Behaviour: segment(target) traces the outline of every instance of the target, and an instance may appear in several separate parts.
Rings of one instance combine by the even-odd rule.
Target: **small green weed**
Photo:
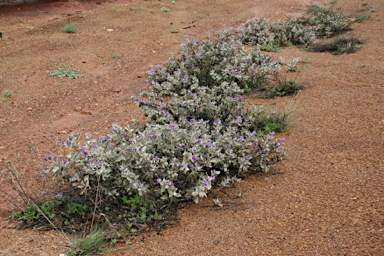
[[[77,27],[76,23],[68,23],[70,24],[66,24],[65,27],[64,26],[61,30],[66,33],[75,33],[77,31]]]
[[[261,50],[269,52],[281,52],[281,48],[279,46],[278,42],[274,42],[273,44],[261,44],[260,46],[260,50]]]
[[[88,209],[89,208],[85,205],[80,204],[76,202],[70,201],[69,201],[66,206],[67,210],[60,213],[64,216],[68,216],[66,217],[72,216],[76,214],[80,215],[83,217],[84,217]]]
[[[9,101],[9,97],[13,94],[18,92],[16,91],[12,91],[8,89],[7,88],[4,92],[4,94],[3,94],[5,98],[2,98],[1,101],[3,102],[7,102]]]
[[[365,6],[363,7],[370,5],[366,2],[365,2],[361,4],[363,5],[361,6]]]
[[[17,91],[12,91],[8,89],[7,88],[4,92],[4,96],[5,98],[9,98],[12,94],[17,93]]]
[[[366,20],[369,20],[370,19],[370,15],[363,15],[361,16],[360,16],[354,19],[356,20],[353,21],[358,22]]]
[[[199,14],[195,17],[200,19],[204,17],[204,15],[200,14]]]
[[[122,56],[123,55],[119,54],[112,53],[112,58],[121,58]]]
[[[268,98],[274,98],[278,96],[281,97],[289,95],[293,95],[297,93],[299,91],[303,89],[303,85],[297,83],[293,80],[288,80],[288,81],[284,79],[279,82],[279,86],[278,86],[266,91],[265,97]]]
[[[17,211],[14,213],[14,217],[20,220],[28,221],[28,222],[36,220],[40,218],[43,214],[51,219],[55,217],[56,215],[54,211],[55,204],[48,201],[45,202],[39,206],[35,205],[37,204],[32,204],[25,207],[25,209],[21,211]]]
[[[254,114],[257,118],[257,122],[252,123],[252,130],[257,131],[257,135],[260,136],[273,132],[277,133],[278,132],[282,132],[286,131],[290,127],[291,121],[289,118],[289,114],[288,111],[284,110],[285,111],[271,111],[267,112],[263,111],[255,111]]]
[[[161,10],[163,12],[171,12],[171,9],[170,9],[166,7],[161,7],[160,11]]]
[[[172,28],[171,31],[171,33],[179,33],[179,31],[174,28]]]
[[[79,77],[87,77],[84,75],[80,75],[81,71],[77,70],[62,68],[61,68],[54,71],[46,71],[49,75],[53,76],[57,76],[61,78],[66,77],[70,78],[71,79],[76,79]]]

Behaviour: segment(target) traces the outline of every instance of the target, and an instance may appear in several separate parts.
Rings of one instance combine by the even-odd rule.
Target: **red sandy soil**
[[[376,12],[370,12],[371,19],[354,25],[346,35],[357,36],[366,42],[360,51],[350,55],[335,56],[328,53],[314,53],[303,51],[294,45],[277,54],[287,58],[300,57],[311,62],[302,65],[296,79],[309,86],[294,98],[260,99],[253,95],[247,95],[249,102],[279,109],[288,108],[294,109],[294,126],[286,134],[289,157],[272,168],[277,174],[250,175],[241,186],[242,196],[235,201],[243,204],[227,203],[223,208],[213,207],[210,197],[200,205],[191,205],[177,212],[178,223],[160,234],[150,233],[130,246],[114,245],[109,255],[379,255],[384,255],[384,184],[383,180],[384,118],[384,2],[380,0],[369,0]],[[127,124],[133,119],[142,119],[142,113],[130,101],[130,96],[137,96],[146,84],[145,73],[151,65],[164,64],[184,40],[184,35],[203,36],[208,29],[220,29],[223,24],[236,27],[249,18],[262,16],[281,20],[302,14],[308,2],[291,0],[185,1],[133,1],[87,2],[70,0],[18,3],[0,2],[0,32],[4,33],[0,45],[0,94],[7,89],[18,92],[11,95],[8,102],[0,102],[0,172],[12,163],[31,185],[39,178],[36,160],[57,149],[56,143],[73,131],[90,132],[99,135],[106,134],[112,123]],[[12,207],[4,201],[0,208],[0,251],[1,255],[56,255],[67,252],[65,237],[60,232],[31,230],[17,231],[5,218],[11,214]],[[71,79],[48,76],[46,71],[56,70],[62,66],[80,70],[88,77]],[[342,8],[344,13],[366,14],[361,0],[340,0],[335,7]],[[76,22],[79,30],[73,34],[62,33],[61,28],[70,22]],[[0,189],[14,195],[2,182]],[[160,12],[162,6],[170,8],[173,12]],[[320,5],[326,1],[314,2]]]

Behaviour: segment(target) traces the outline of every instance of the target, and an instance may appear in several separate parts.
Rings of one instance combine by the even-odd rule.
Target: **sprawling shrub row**
[[[251,170],[268,172],[269,165],[281,160],[285,153],[282,147],[284,140],[274,139],[274,133],[268,133],[264,136],[262,131],[268,131],[266,121],[274,117],[261,108],[247,107],[241,94],[268,82],[271,75],[276,75],[281,69],[281,65],[286,65],[289,71],[296,71],[299,59],[274,61],[273,56],[260,52],[260,45],[314,44],[316,33],[320,35],[331,35],[334,31],[333,26],[345,27],[343,17],[329,12],[323,18],[314,7],[307,12],[316,17],[321,17],[328,26],[322,27],[316,22],[292,20],[286,23],[271,21],[265,18],[257,18],[249,20],[236,29],[226,28],[220,31],[209,33],[207,39],[188,38],[181,46],[178,55],[170,57],[166,65],[153,67],[147,74],[151,88],[143,93],[147,98],[133,100],[146,111],[148,122],[145,126],[132,126],[124,128],[114,124],[109,135],[94,139],[89,133],[83,143],[78,142],[80,135],[75,133],[62,143],[68,151],[66,156],[50,156],[45,159],[50,163],[48,170],[59,177],[64,183],[73,187],[81,194],[90,194],[101,193],[105,199],[128,198],[142,197],[158,206],[181,199],[192,199],[198,203],[213,187],[224,186],[240,180],[244,173]],[[258,45],[248,52],[241,44]]]

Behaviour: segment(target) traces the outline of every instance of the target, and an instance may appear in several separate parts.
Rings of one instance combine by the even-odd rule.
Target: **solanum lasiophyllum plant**
[[[139,195],[148,198],[157,205],[188,198],[198,202],[212,189],[218,186],[228,186],[236,181],[240,181],[244,173],[251,170],[267,172],[270,165],[282,159],[285,153],[282,147],[284,140],[274,139],[273,133],[260,137],[253,125],[256,115],[245,109],[244,100],[238,93],[242,89],[224,84],[214,88],[203,87],[190,89],[186,95],[176,97],[168,103],[155,101],[147,102],[137,99],[137,103],[146,108],[151,121],[142,128],[113,126],[108,136],[93,139],[88,134],[85,143],[79,143],[79,134],[74,134],[62,143],[68,148],[68,155],[60,157],[51,155],[52,166],[49,170],[83,193],[95,193],[97,188],[105,197],[110,198]],[[196,108],[200,104],[201,109]],[[208,102],[201,106],[204,101]],[[185,103],[185,108],[181,107]]]
[[[259,87],[269,81],[271,75],[279,72],[281,66],[278,62],[274,61],[272,55],[262,53],[259,47],[255,47],[248,52],[236,39],[233,29],[229,28],[221,31],[208,34],[208,39],[196,39],[188,37],[179,50],[179,55],[170,57],[165,66],[158,65],[147,72],[148,78],[147,82],[151,84],[151,89],[146,94],[169,95],[176,93],[180,95],[185,94],[189,87],[195,84],[206,87],[213,87],[219,85],[224,82],[234,83],[244,90],[249,91],[250,89]]]

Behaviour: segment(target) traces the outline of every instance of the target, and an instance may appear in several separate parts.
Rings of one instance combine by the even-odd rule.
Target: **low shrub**
[[[113,199],[124,196],[130,198],[139,195],[147,198],[158,207],[166,203],[174,202],[180,199],[192,199],[197,203],[215,186],[227,186],[235,181],[239,181],[245,171],[254,170],[268,172],[269,165],[281,160],[284,155],[282,145],[284,140],[273,139],[273,133],[261,137],[257,136],[257,131],[248,130],[252,125],[254,117],[241,109],[242,101],[236,94],[226,93],[224,88],[231,88],[222,86],[223,94],[219,93],[220,88],[210,89],[203,89],[195,95],[189,95],[175,102],[173,108],[171,103],[151,108],[147,103],[148,109],[154,109],[153,113],[149,116],[152,121],[141,129],[129,127],[123,128],[115,124],[108,136],[94,139],[88,134],[87,139],[83,144],[78,143],[80,134],[74,134],[62,143],[69,149],[67,156],[51,156],[46,159],[52,161],[52,167],[47,170],[58,176],[66,183],[78,189],[80,194],[89,193],[94,193],[97,188],[105,198]],[[192,107],[179,111],[176,115],[176,108],[183,102],[192,102],[197,99],[200,103],[210,98],[203,109],[209,109],[212,105],[212,112],[203,114],[198,108],[194,112]],[[218,97],[212,97],[215,93]]]
[[[281,21],[273,21],[264,17],[248,19],[245,23],[241,24],[236,31],[237,37],[243,44],[252,45],[263,45],[264,50],[271,51],[276,51],[277,47],[286,46],[293,44],[297,44],[312,45],[316,43],[316,35],[312,28],[299,23],[294,19],[286,23],[282,23]]]
[[[182,95],[193,85],[205,87],[212,87],[217,86],[224,82],[236,84],[246,92],[258,87],[269,81],[271,75],[279,72],[281,64],[273,60],[273,56],[262,53],[259,47],[255,47],[249,52],[238,42],[234,40],[233,31],[229,28],[212,34],[209,39],[201,40],[197,40],[193,38],[187,38],[185,42],[181,46],[179,50],[180,56],[172,56],[163,68],[160,64],[147,72],[148,78],[147,82],[151,84],[150,91],[146,92],[149,95],[171,95],[175,93]]]
[[[323,7],[316,5],[310,5],[306,11],[306,15],[297,20],[298,23],[309,26],[316,32],[317,36],[324,36],[331,37],[341,33],[345,31],[350,30],[350,26],[354,23],[353,19],[349,19],[349,15],[344,15],[343,13],[335,11],[332,6],[328,7]]]

